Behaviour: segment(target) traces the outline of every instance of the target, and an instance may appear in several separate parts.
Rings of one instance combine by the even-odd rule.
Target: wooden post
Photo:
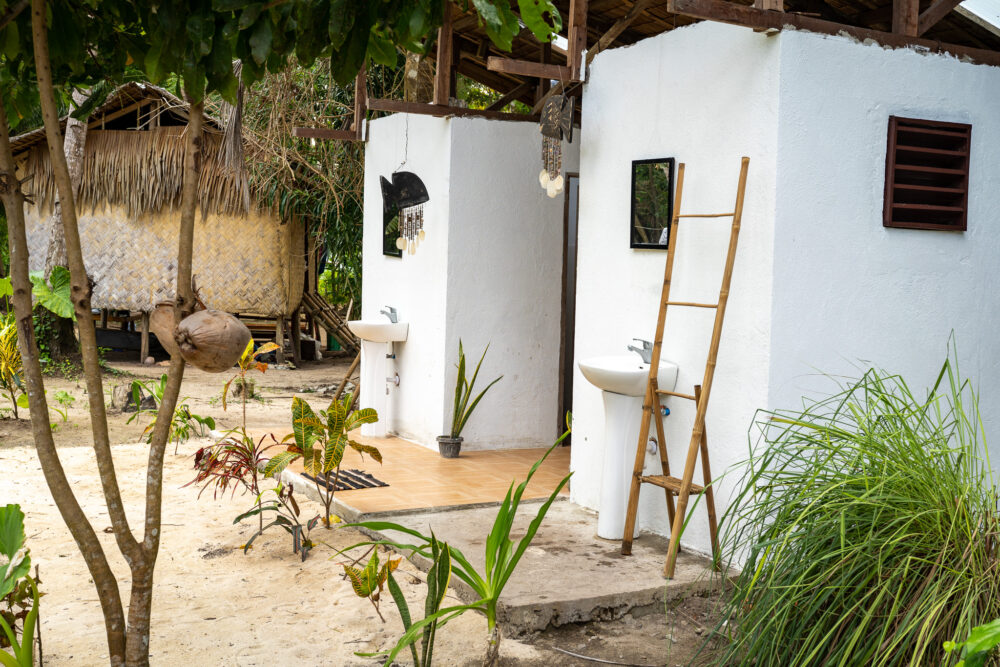
[[[291,348],[293,357],[293,361],[296,367],[300,367],[302,363],[301,348],[301,327],[300,316],[301,308],[297,307],[291,314],[290,328]]]
[[[919,0],[893,0],[892,32],[902,35],[916,37],[918,34],[919,12]]]
[[[586,48],[587,32],[587,16],[588,4],[587,0],[571,0],[570,7],[570,20],[568,34],[568,63],[570,70],[570,78],[574,81],[581,81],[583,77],[583,52]]]
[[[276,318],[275,329],[275,343],[277,344],[278,348],[275,353],[276,364],[285,364],[284,347],[284,315],[280,315]]]
[[[541,78],[538,82],[536,90],[536,94],[535,98],[536,102],[544,97],[545,94],[547,93],[551,86],[551,81],[547,78]],[[545,43],[541,45],[540,63],[547,65],[551,63],[552,46],[551,43]]]
[[[754,0],[753,6],[758,9],[782,12],[784,11],[783,0]],[[765,32],[771,34],[777,33],[779,31],[769,28],[754,28],[754,32]]]
[[[356,140],[363,140],[363,135],[368,102],[367,93],[367,74],[366,69],[363,65],[356,78],[355,85],[355,96],[353,128]]]
[[[141,315],[141,333],[140,356],[140,363],[144,363],[149,355],[150,314],[144,311]]]
[[[108,317],[109,313],[108,309],[102,309],[101,311],[100,328],[106,330],[108,327]]]
[[[434,90],[434,104],[448,106],[451,94],[451,72],[453,57],[453,41],[451,7],[451,0],[444,0],[443,17],[443,22],[438,34],[435,81]]]

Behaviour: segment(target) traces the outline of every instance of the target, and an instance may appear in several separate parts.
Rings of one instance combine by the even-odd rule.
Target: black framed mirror
[[[631,176],[631,206],[629,224],[630,248],[667,249],[673,211],[673,198],[675,158],[657,158],[633,161]]]

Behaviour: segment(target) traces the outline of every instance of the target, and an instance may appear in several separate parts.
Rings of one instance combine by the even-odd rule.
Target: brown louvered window
[[[971,125],[891,116],[889,122],[883,224],[887,227],[957,231],[966,231],[967,225],[968,182]]]

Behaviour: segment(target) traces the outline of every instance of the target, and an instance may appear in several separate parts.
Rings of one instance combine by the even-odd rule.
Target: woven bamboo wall
[[[269,215],[252,213],[245,216],[212,215],[196,218],[193,273],[202,298],[209,307],[231,312],[255,313],[272,316],[290,313],[301,301],[304,271],[304,236],[302,225],[294,221],[284,224]],[[176,280],[176,257],[179,228],[179,212],[168,212],[137,219],[127,214],[125,208],[120,206],[82,212],[79,219],[84,256],[88,272],[95,284],[92,300],[93,307],[147,312],[159,302],[172,299]],[[26,211],[31,270],[41,270],[50,226],[48,211],[40,216],[38,207],[28,207]]]

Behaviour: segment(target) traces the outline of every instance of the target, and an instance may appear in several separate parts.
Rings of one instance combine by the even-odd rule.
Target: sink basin
[[[620,354],[595,357],[577,362],[581,372],[588,381],[602,390],[633,397],[644,396],[649,372],[649,364],[642,361],[638,354]],[[660,359],[657,381],[660,389],[671,391],[676,387],[678,366],[670,361]]]
[[[400,342],[407,340],[408,330],[408,322],[398,322],[394,323],[387,320],[355,320],[347,322],[349,329],[362,340],[379,343]]]

